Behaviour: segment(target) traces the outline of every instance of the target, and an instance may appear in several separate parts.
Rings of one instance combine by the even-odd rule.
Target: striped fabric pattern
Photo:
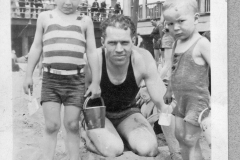
[[[86,41],[84,36],[82,33],[81,27],[77,25],[67,25],[65,26],[55,21],[54,23],[54,17],[53,20],[52,24],[48,25],[48,26],[43,36],[43,56],[44,54],[43,65],[46,66],[51,65],[51,68],[62,70],[75,70],[77,69],[77,65],[81,65],[85,64],[85,62],[83,58],[86,48]]]

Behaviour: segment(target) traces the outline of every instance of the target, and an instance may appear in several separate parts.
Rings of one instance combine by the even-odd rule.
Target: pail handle
[[[87,104],[90,99],[92,98],[88,97],[87,97],[85,101],[84,100],[83,109],[86,109]],[[99,97],[103,106],[105,106],[104,101],[102,97]]]
[[[202,117],[202,116],[205,111],[209,109],[210,108],[205,108],[200,114],[198,118],[198,122],[200,125]]]

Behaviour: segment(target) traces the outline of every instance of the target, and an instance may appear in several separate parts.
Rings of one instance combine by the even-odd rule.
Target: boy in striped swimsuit
[[[53,160],[57,139],[57,134],[61,125],[61,118],[60,114],[61,108],[61,104],[65,105],[64,112],[64,118],[63,122],[67,133],[67,145],[70,156],[70,160],[79,160],[79,145],[80,141],[79,136],[79,118],[84,96],[84,75],[82,74],[82,70],[85,64],[83,57],[85,51],[90,64],[91,71],[93,72],[93,80],[86,93],[85,96],[91,93],[91,98],[99,97],[101,91],[99,85],[100,80],[98,70],[97,71],[98,63],[95,40],[92,20],[87,16],[79,17],[80,13],[76,10],[81,0],[56,0],[57,6],[55,10],[42,12],[39,16],[37,22],[35,37],[29,53],[28,67],[24,84],[24,90],[27,95],[28,93],[28,88],[32,89],[33,84],[32,75],[41,53],[43,53],[43,78],[41,98],[41,102],[45,119],[45,138],[46,142],[44,148],[45,160]]]

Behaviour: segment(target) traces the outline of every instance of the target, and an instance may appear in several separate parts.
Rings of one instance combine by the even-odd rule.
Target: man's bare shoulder
[[[135,69],[139,71],[139,73],[143,74],[144,75],[148,72],[149,68],[150,66],[150,69],[152,65],[155,65],[155,62],[150,52],[145,49],[136,47],[133,47],[133,57],[132,61]]]
[[[152,60],[150,59],[154,60],[151,54],[148,50],[134,46],[133,49],[134,50],[136,54],[134,54],[134,59],[137,59],[135,60],[140,59],[147,60],[148,62],[149,59]]]

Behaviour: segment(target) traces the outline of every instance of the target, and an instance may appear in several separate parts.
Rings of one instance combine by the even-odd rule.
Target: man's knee
[[[45,125],[46,131],[48,134],[52,134],[53,133],[58,132],[61,126],[61,122],[46,122]]]
[[[73,132],[74,133],[78,133],[79,131],[79,121],[67,121],[69,122],[65,122],[64,125],[67,131]]]
[[[105,148],[102,148],[102,151],[101,151],[104,156],[107,157],[116,157],[122,154],[124,150],[124,146],[123,142],[109,141],[109,143],[105,144]]]
[[[95,129],[97,130],[91,130],[87,132],[87,135],[90,140],[91,140],[97,149],[103,156],[108,157],[116,157],[122,154],[124,149],[124,145],[123,142],[119,136],[119,138],[115,136],[114,136],[107,131],[103,130],[99,130]]]
[[[143,156],[150,157],[154,157],[158,154],[157,143],[155,144],[151,143],[147,142],[149,143],[140,143],[136,146],[135,151],[136,151],[138,155]]]
[[[145,139],[147,140],[142,139],[141,141],[137,142],[136,143],[133,147],[132,145],[132,150],[138,154],[138,155],[142,156],[151,157],[155,157],[158,153],[157,145],[158,147],[158,145],[156,140],[149,140]]]

